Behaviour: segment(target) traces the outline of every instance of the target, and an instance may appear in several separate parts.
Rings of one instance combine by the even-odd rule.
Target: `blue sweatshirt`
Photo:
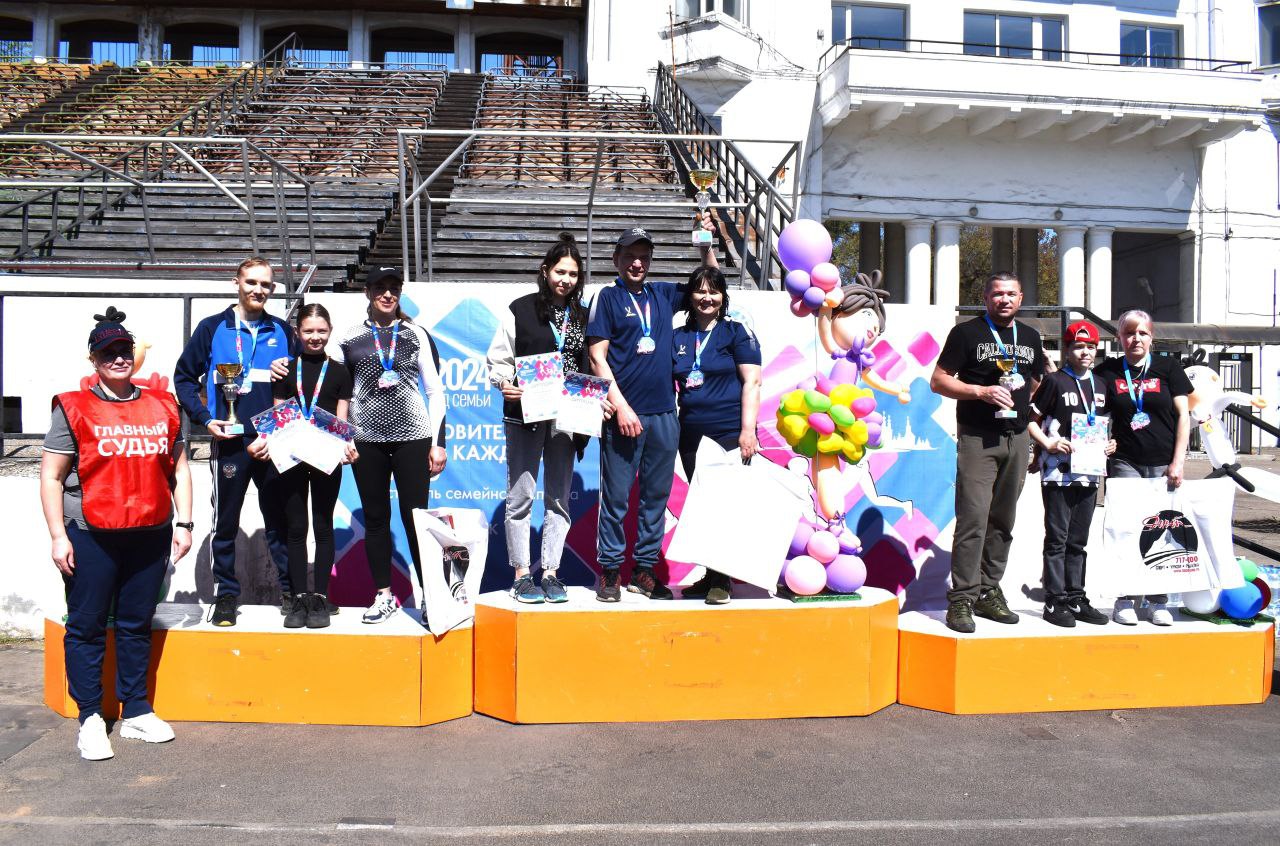
[[[175,367],[174,386],[179,402],[193,424],[203,427],[212,419],[227,420],[228,413],[222,389],[215,387],[223,381],[214,368],[217,363],[241,363],[244,369],[243,378],[248,379],[252,373],[267,381],[247,381],[251,389],[236,400],[236,416],[245,426],[245,441],[257,438],[250,419],[273,405],[271,381],[262,371],[269,371],[272,361],[282,357],[293,359],[299,351],[295,334],[283,320],[267,313],[260,322],[256,341],[247,323],[240,323],[241,351],[236,350],[237,321],[234,307],[229,307],[224,312],[204,318],[195,328]],[[203,403],[200,396],[202,390],[207,394]]]

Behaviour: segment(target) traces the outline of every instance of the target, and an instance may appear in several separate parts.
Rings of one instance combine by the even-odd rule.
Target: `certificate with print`
[[[291,433],[287,446],[294,459],[306,463],[324,473],[332,473],[341,462],[345,454],[347,442],[330,432],[311,424],[295,425],[286,429]],[[271,446],[271,454],[275,455],[275,447]]]
[[[600,437],[603,419],[603,404],[607,397],[612,380],[579,373],[569,373],[564,376],[563,395],[555,425],[558,431]]]
[[[522,390],[521,401],[523,421],[529,423],[553,419],[557,417],[564,394],[565,376],[561,352],[554,352],[536,355],[517,357],[515,361],[515,372],[517,383]]]
[[[1106,416],[1097,416],[1091,426],[1085,413],[1076,413],[1072,415],[1071,435],[1070,473],[1079,475],[1084,474],[1105,477],[1107,461],[1105,448],[1110,436],[1110,418]]]

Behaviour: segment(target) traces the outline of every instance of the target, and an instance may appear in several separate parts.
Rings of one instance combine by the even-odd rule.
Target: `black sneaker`
[[[1078,622],[1095,625],[1106,625],[1109,621],[1107,615],[1093,608],[1087,599],[1081,599],[1065,606]]]
[[[709,605],[722,605],[727,604],[731,601],[732,593],[732,581],[730,577],[722,574],[716,573],[716,580],[712,587],[707,591],[705,598],[705,603]]]
[[[305,600],[297,604],[305,607],[305,615],[306,627],[310,629],[326,628],[330,625],[329,613],[327,609],[327,601],[323,595],[313,593],[305,596]]]
[[[542,603],[545,599],[544,593],[534,582],[531,574],[527,574],[516,579],[510,590],[511,595],[517,602],[531,604]]]
[[[222,594],[216,598],[210,618],[213,625],[223,627],[235,626],[236,622],[238,597],[230,594]]]
[[[1065,604],[1045,603],[1042,617],[1044,620],[1056,626],[1069,628],[1076,626],[1076,619],[1069,607]]]
[[[605,569],[601,574],[596,591],[598,601],[604,602],[615,603],[620,601],[620,575],[618,569]]]
[[[307,604],[308,595],[302,594],[296,596],[288,595],[290,608],[284,619],[284,627],[288,629],[295,629],[305,627],[308,615]]]
[[[637,567],[633,572],[631,581],[627,588],[629,592],[641,594],[653,600],[673,600],[673,594],[654,574],[652,569],[647,567]]]
[[[717,585],[717,580],[716,575],[713,571],[707,570],[702,577],[693,583],[681,589],[681,598],[694,599],[705,599],[711,589]]]
[[[959,633],[974,633],[976,628],[973,616],[973,606],[970,600],[966,598],[959,598],[949,602],[946,617],[946,624],[948,628]]]
[[[1009,609],[1001,590],[997,587],[982,592],[973,607],[974,615],[1004,624],[1016,624],[1019,620],[1019,615]]]
[[[295,595],[289,592],[282,592],[280,606],[280,612],[282,616],[287,616],[293,612],[295,605],[300,603],[295,602]],[[301,599],[300,595],[297,599]]]
[[[330,616],[337,615],[340,611],[340,607],[329,600],[326,595],[324,599],[326,610]]]

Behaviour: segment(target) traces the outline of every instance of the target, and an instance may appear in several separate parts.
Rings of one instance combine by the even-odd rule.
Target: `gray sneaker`
[[[542,603],[545,598],[543,591],[534,583],[531,575],[527,574],[516,579],[511,589],[511,595],[518,602],[530,604]]]
[[[541,588],[547,602],[552,603],[560,603],[567,602],[568,599],[566,587],[556,576],[554,572],[544,572],[541,579]]]

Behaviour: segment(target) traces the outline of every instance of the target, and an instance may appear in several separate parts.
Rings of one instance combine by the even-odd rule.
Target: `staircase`
[[[27,124],[75,99],[80,93],[108,79],[118,68],[84,65],[38,64],[0,64],[0,130],[11,132],[24,132]]]

